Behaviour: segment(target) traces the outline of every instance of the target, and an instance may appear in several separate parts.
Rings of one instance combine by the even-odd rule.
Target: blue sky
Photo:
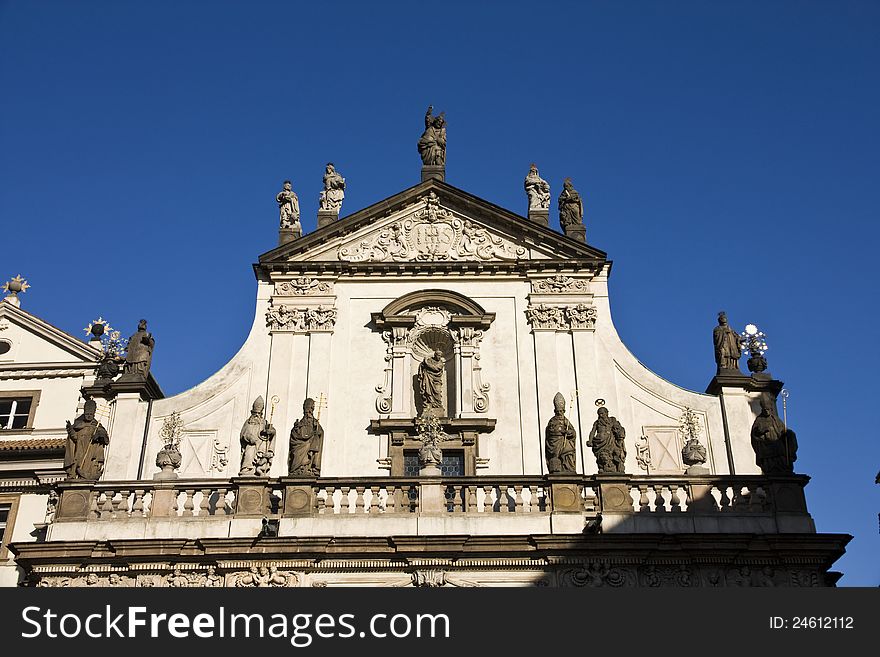
[[[710,333],[721,308],[737,328],[754,321],[768,334],[770,371],[790,389],[789,419],[801,443],[797,471],[812,475],[807,501],[820,531],[855,535],[837,568],[845,573],[841,585],[880,585],[878,525],[880,452],[875,432],[878,363],[876,285],[880,76],[880,2],[761,1],[734,2],[512,2],[374,3],[192,2],[0,2],[0,215],[4,224],[0,278],[22,273],[34,287],[23,298],[23,307],[77,336],[99,314],[128,335],[145,316],[157,340],[154,371],[167,395],[189,388],[222,366],[244,341],[253,317],[255,283],[251,263],[277,243],[276,191],[290,177],[300,198],[306,232],[314,229],[323,165],[332,160],[347,180],[345,215],[418,182],[420,161],[415,148],[427,104],[448,112],[448,182],[514,211],[525,212],[522,178],[533,160],[557,193],[568,175],[585,200],[588,240],[615,260],[611,289],[615,323],[628,346],[648,367],[684,387],[703,391],[714,372]]]

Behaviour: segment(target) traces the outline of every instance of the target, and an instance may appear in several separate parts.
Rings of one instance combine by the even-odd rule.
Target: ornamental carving
[[[579,304],[575,306],[555,306],[541,304],[527,307],[525,312],[528,323],[535,329],[570,330],[594,330],[598,313],[596,307],[585,304]]]
[[[451,318],[451,313],[446,309],[438,307],[426,307],[418,309],[414,314],[416,326],[438,326],[442,327],[448,325]]]
[[[333,288],[332,283],[308,277],[300,277],[289,281],[283,281],[275,284],[275,294],[279,296],[297,296],[320,295],[332,294]]]
[[[599,587],[603,586],[618,587],[631,584],[631,578],[628,569],[612,566],[604,561],[595,561],[584,565],[583,567],[564,570],[560,575],[562,586],[587,587]]]
[[[284,305],[272,305],[266,313],[266,326],[274,331],[310,332],[317,331],[333,331],[337,317],[337,310],[333,308],[325,308],[321,306],[303,309]]]
[[[276,566],[251,566],[248,571],[235,574],[230,581],[230,585],[236,587],[290,587],[299,585],[299,578],[295,573],[283,571],[279,571]]]
[[[643,568],[641,574],[641,581],[643,586],[652,587],[689,587],[698,585],[690,569],[687,565],[682,564],[678,566],[664,566],[648,565]]]
[[[566,276],[560,274],[552,278],[535,280],[532,281],[532,293],[554,294],[571,293],[586,293],[588,290],[588,281],[581,279],[576,279]]]
[[[406,217],[377,232],[367,236],[358,244],[340,247],[337,253],[338,260],[349,262],[448,261],[473,259],[484,260],[516,260],[526,256],[526,249],[489,232],[471,221],[454,216],[450,211],[440,206],[438,196],[433,191],[424,198],[425,206]]]

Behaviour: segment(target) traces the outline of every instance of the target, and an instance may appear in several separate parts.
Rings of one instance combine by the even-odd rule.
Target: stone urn
[[[707,450],[695,437],[691,437],[684,446],[682,450],[682,460],[687,467],[685,474],[692,475],[697,475],[708,474],[709,470],[704,465],[707,460]]]
[[[747,361],[747,366],[750,372],[757,374],[762,374],[767,370],[768,366],[766,358],[758,353],[754,353]]]
[[[93,323],[90,330],[91,334],[96,338],[100,339],[100,337],[104,334],[105,330],[105,324],[101,323]]]
[[[179,478],[175,471],[180,467],[182,460],[182,456],[176,444],[167,444],[157,453],[156,465],[162,470],[154,475],[154,480],[169,480]]]

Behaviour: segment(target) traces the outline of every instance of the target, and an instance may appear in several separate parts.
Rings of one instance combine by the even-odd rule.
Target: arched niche
[[[475,301],[457,292],[446,290],[422,290],[399,297],[387,305],[381,312],[372,314],[373,325],[381,334],[387,345],[385,374],[383,382],[375,387],[377,392],[376,407],[378,412],[388,418],[413,418],[424,410],[416,379],[419,365],[432,349],[439,349],[446,359],[445,388],[447,403],[443,416],[451,418],[481,417],[488,412],[490,404],[490,385],[482,380],[479,349],[483,334],[495,319],[494,313],[488,313]]]

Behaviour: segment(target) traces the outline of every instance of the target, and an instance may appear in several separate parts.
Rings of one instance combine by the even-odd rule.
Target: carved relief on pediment
[[[432,192],[424,198],[425,205],[417,210],[380,230],[366,236],[359,243],[342,245],[337,252],[337,259],[348,262],[381,262],[479,260],[515,260],[527,257],[527,250],[467,219],[461,218],[439,205],[439,198]]]

